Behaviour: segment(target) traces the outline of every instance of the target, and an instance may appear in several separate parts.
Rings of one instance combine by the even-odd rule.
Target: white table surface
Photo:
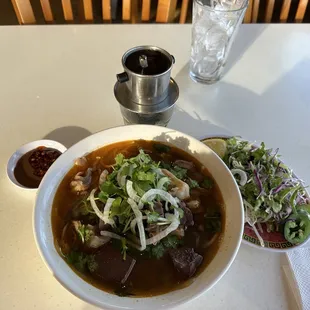
[[[91,133],[123,123],[113,92],[115,74],[122,71],[121,56],[128,49],[139,44],[153,44],[167,49],[177,59],[172,73],[180,87],[180,96],[176,110],[169,126],[200,138],[207,135],[228,134],[237,134],[251,140],[265,141],[269,147],[279,147],[285,161],[310,185],[310,145],[309,141],[310,125],[310,25],[288,25],[242,25],[228,62],[227,73],[222,81],[210,86],[197,84],[191,81],[188,75],[188,66],[190,47],[190,25],[113,25],[0,27],[0,139],[1,143],[0,162],[0,238],[1,242],[0,261],[0,309],[76,309],[85,310],[94,308],[70,294],[54,279],[45,266],[36,248],[32,230],[32,213],[34,205],[35,193],[16,188],[8,180],[5,173],[7,161],[16,148],[27,142],[45,137],[55,139],[69,146]],[[237,257],[230,270],[216,286],[200,298],[179,308],[179,310],[192,309],[296,309],[280,266],[287,263],[285,255],[266,252],[242,245]]]

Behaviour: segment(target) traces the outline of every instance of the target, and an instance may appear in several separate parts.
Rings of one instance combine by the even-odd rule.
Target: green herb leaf
[[[187,175],[187,169],[179,167],[180,166],[175,165],[171,170],[170,168],[170,172],[174,174],[176,178],[181,179],[181,180],[185,178]]]
[[[93,273],[98,268],[98,264],[95,259],[94,255],[89,255],[87,258],[87,266],[89,270],[89,271]]]
[[[123,216],[127,217],[130,216],[131,212],[131,208],[127,201],[126,200],[122,200],[119,196],[113,203],[111,208],[110,211],[110,217],[119,216],[117,217]],[[121,199],[121,203],[120,201]]]
[[[142,181],[149,181],[150,183],[154,183],[155,181],[156,176],[155,173],[151,172],[149,172],[137,171],[137,172],[135,176],[137,180]]]
[[[142,197],[144,193],[151,189],[152,187],[148,181],[135,181],[133,185],[134,188],[139,196]]]
[[[288,195],[292,194],[295,190],[295,188],[293,188],[289,187],[291,188],[286,188],[280,191],[276,196],[280,203],[284,203],[283,202]]]
[[[175,249],[176,248],[181,244],[182,244],[182,240],[180,239],[175,235],[168,235],[167,237],[162,240],[162,242],[164,246],[166,249],[171,248]]]
[[[122,238],[121,241],[121,245],[122,247],[121,252],[123,256],[123,260],[126,260],[126,256],[128,248],[126,239],[124,238]]]
[[[92,230],[87,227],[86,225],[82,224],[78,221],[74,221],[73,223],[77,233],[82,242],[83,243],[87,242],[93,234],[94,234]]]
[[[190,188],[191,189],[199,187],[199,183],[197,181],[190,178],[188,180],[188,184]]]
[[[221,218],[221,213],[217,212],[209,214],[207,214],[205,216],[205,231],[213,234],[221,231],[222,227]]]
[[[164,254],[166,250],[162,243],[160,242],[155,245],[153,245],[147,246],[147,251],[149,252],[150,256],[156,258],[156,259],[160,259]]]
[[[109,198],[109,196],[106,192],[102,192],[102,190],[98,195],[99,200],[104,203],[106,203],[108,198]]]
[[[153,223],[158,221],[159,215],[157,212],[151,212],[147,213],[147,222],[149,223]]]
[[[120,207],[122,202],[122,198],[121,197],[117,197],[113,202],[112,204],[112,208],[119,208]]]
[[[206,177],[202,183],[203,184],[201,184],[203,188],[210,189],[214,186],[214,182],[210,177]]]
[[[254,158],[256,163],[257,162],[260,161],[266,154],[265,145],[263,141],[261,144],[261,147],[251,152],[251,154]]]
[[[84,253],[75,251],[71,251],[67,257],[66,258],[68,263],[74,266],[78,271],[83,272],[85,271],[88,266],[88,262],[90,258],[90,256]]]
[[[124,155],[120,153],[116,155],[115,160],[116,165],[117,165],[121,166],[123,163],[124,159]]]
[[[169,249],[178,247],[178,246],[183,244],[183,240],[174,235],[168,235],[168,236],[155,245],[151,245],[147,246],[146,250],[152,258],[153,257],[159,259],[164,256],[165,252]]]
[[[171,148],[167,145],[159,143],[155,143],[154,145],[153,143],[153,148],[159,153],[166,153],[170,152],[170,150]]]
[[[111,181],[107,181],[100,185],[100,187],[101,191],[105,193],[106,195],[111,196],[120,195],[118,196],[124,197],[124,193],[122,189],[121,189],[115,185]]]
[[[267,203],[272,209],[275,213],[276,213],[280,212],[282,208],[282,204],[278,202],[277,202],[272,199],[273,200],[269,200]]]
[[[84,198],[84,199],[78,201],[78,203],[74,206],[72,210],[72,214],[73,218],[78,218],[81,216],[93,216],[95,213],[91,206],[90,207],[90,202],[88,201]]]

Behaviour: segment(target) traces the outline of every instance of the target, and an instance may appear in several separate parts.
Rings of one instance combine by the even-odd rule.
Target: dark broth
[[[127,281],[125,286],[121,288],[119,284],[112,281],[106,281],[100,278],[96,278],[89,272],[81,273],[71,266],[70,267],[86,281],[91,284],[102,290],[113,293],[121,293],[129,294],[136,297],[152,296],[166,293],[181,288],[190,284],[194,279],[184,280],[178,273],[172,263],[168,254],[166,254],[160,259],[150,258],[135,250],[131,250],[127,253],[137,260],[136,264]],[[185,232],[184,245],[193,248],[199,254],[203,256],[203,262],[198,269],[195,276],[203,271],[208,265],[214,257],[218,250],[222,237],[225,224],[224,207],[223,200],[218,187],[215,183],[211,189],[200,191],[196,189],[191,189],[191,197],[197,198],[201,199],[203,211],[200,213],[193,213],[195,225],[188,228]],[[172,147],[169,153],[157,153],[153,147],[155,142],[151,141],[137,140],[139,141],[127,141],[106,146],[90,153],[87,157],[88,162],[90,166],[96,165],[105,168],[114,163],[114,158],[118,153],[122,153],[125,157],[129,158],[137,155],[139,148],[143,148],[155,161],[168,162],[173,162],[178,159],[194,162],[195,166],[195,171],[189,176],[195,180],[197,173],[206,177],[212,178],[206,169],[193,157],[179,149]],[[71,192],[69,184],[77,172],[81,171],[81,168],[74,166],[66,175],[57,190],[53,204],[52,211],[52,225],[55,247],[59,251],[59,244],[63,228],[70,219],[70,212],[75,202],[82,198]],[[221,214],[221,227],[216,240],[211,246],[205,248],[205,244],[209,242],[215,234],[201,230],[201,226],[205,225],[205,216],[214,214]],[[96,187],[98,182],[99,174],[93,179],[91,189]],[[195,243],[199,234],[199,246]],[[93,251],[101,251],[100,248]]]

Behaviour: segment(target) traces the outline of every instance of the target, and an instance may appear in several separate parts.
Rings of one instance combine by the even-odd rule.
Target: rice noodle
[[[121,284],[124,284],[127,280],[129,276],[133,269],[136,262],[135,258],[134,260],[133,258],[129,268],[126,273],[124,277],[121,281]]]
[[[142,214],[134,200],[130,198],[128,198],[127,201],[131,207],[135,215],[139,232],[140,241],[141,245],[141,251],[145,250],[146,246],[146,241],[145,232],[142,220]]]
[[[100,234],[102,236],[110,237],[111,238],[121,240],[124,238],[115,233],[108,231],[101,231]]]

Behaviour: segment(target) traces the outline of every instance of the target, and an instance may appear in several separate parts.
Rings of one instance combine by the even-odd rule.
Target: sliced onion
[[[126,183],[126,176],[124,175],[125,176],[121,176],[120,181],[120,187],[124,187]]]
[[[176,208],[175,210],[174,208],[174,218],[172,222],[166,229],[162,231],[158,234],[148,239],[146,239],[146,245],[148,245],[153,244],[158,242],[169,234],[174,231],[178,228],[180,223],[179,218],[179,213]]]
[[[135,227],[137,223],[137,218],[136,218],[132,220],[130,224],[130,227],[133,234],[135,234]],[[147,219],[147,216],[143,216],[142,219],[142,220]]]
[[[127,166],[128,166],[128,163],[126,163],[122,165],[119,170],[117,174],[116,179],[118,183],[119,186],[121,187],[125,186],[126,177],[126,175],[124,179],[123,176],[120,174],[122,174],[122,170]]]
[[[134,200],[130,198],[128,198],[127,201],[131,207],[134,213],[137,220],[137,224],[139,232],[140,241],[141,245],[141,251],[145,250],[146,246],[146,240],[144,228],[142,220],[142,214]]]
[[[164,185],[168,182],[170,181],[168,177],[163,177],[158,181],[157,185],[157,189],[161,189],[162,190]]]
[[[242,187],[243,186],[246,184],[247,180],[247,176],[246,172],[240,169],[231,169],[231,173],[234,175],[236,175],[236,174],[240,176],[240,180],[239,183]]]
[[[128,195],[131,199],[137,203],[140,201],[140,197],[138,196],[136,191],[133,188],[133,182],[129,180],[127,180],[126,185],[126,190]]]
[[[164,238],[169,234],[177,229],[180,223],[179,224],[179,220],[176,220],[172,222],[166,229],[162,231],[158,234],[148,239],[146,239],[146,245],[148,245],[153,244],[158,242],[162,239]]]
[[[115,224],[114,220],[107,218],[106,213],[102,213],[99,209],[95,201],[94,195],[96,191],[96,189],[93,189],[90,194],[89,199],[92,207],[94,211],[99,218],[106,223],[111,224],[109,225],[113,225]],[[109,198],[106,204],[104,212],[105,210],[106,212],[106,206],[109,213],[109,210],[114,200],[115,199]],[[110,199],[112,199],[112,203],[111,200],[109,204],[111,204],[109,207],[109,205],[107,206],[109,199]],[[108,221],[108,222],[105,221],[109,220]]]
[[[148,202],[153,200],[156,196],[157,195],[164,199],[164,200],[168,202],[173,206],[177,207],[178,205],[177,201],[175,199],[172,195],[167,192],[163,190],[157,189],[151,189],[148,191],[142,196],[140,201],[139,202],[139,209],[143,209],[142,208],[145,202]]]
[[[115,224],[114,220],[109,218],[110,213],[110,209],[115,199],[113,198],[108,198],[104,208],[103,216],[104,214],[104,221],[106,224],[110,224],[112,226],[116,225]]]

